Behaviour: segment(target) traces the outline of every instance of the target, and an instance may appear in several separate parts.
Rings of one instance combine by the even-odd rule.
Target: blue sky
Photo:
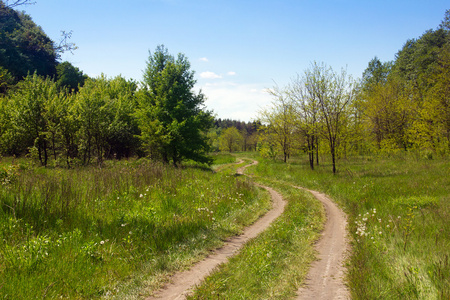
[[[102,0],[36,0],[37,4],[18,8],[26,11],[33,19],[54,41],[59,39],[61,30],[73,31],[72,40],[79,48],[73,54],[65,54],[62,60],[67,60],[90,76],[97,76],[103,73],[110,77],[119,75],[141,81],[150,50],[154,51],[158,44],[164,44],[171,54],[183,53],[187,56],[196,75],[197,87],[207,96],[206,107],[214,112],[218,117],[249,121],[256,118],[258,110],[270,104],[271,98],[264,90],[275,85],[284,86],[297,74],[302,74],[313,61],[323,62],[337,70],[346,67],[349,74],[356,78],[360,77],[370,60],[376,55],[383,61],[393,60],[396,53],[408,39],[417,38],[427,30],[437,28],[450,6],[448,1],[428,0],[389,1],[341,0],[279,0],[275,1],[231,0],[136,0],[132,1]]]

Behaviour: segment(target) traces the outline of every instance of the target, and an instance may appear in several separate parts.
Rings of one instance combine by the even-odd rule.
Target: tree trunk
[[[318,136],[315,137],[315,141],[316,147],[315,145],[316,153],[316,164],[318,167],[319,163],[319,143]]]
[[[335,150],[335,146],[334,144],[329,146],[331,146],[331,152],[332,160],[333,170],[333,174],[336,174],[336,159]]]
[[[46,140],[44,139],[43,143],[44,157],[44,166],[47,166],[48,161],[48,157],[47,144]]]

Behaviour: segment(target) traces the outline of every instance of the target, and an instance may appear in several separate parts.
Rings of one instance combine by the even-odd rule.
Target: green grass
[[[188,299],[287,299],[293,297],[307,273],[311,262],[314,258],[313,242],[317,239],[323,223],[324,217],[323,209],[319,202],[309,193],[285,185],[275,184],[267,181],[263,183],[272,186],[282,192],[284,198],[288,203],[282,216],[277,219],[270,227],[256,238],[248,242],[238,254],[230,259],[228,263],[222,265],[198,287],[193,295]]]
[[[326,193],[339,203],[349,215],[349,228],[352,238],[352,254],[349,260],[348,281],[353,299],[450,299],[450,161],[445,159],[427,160],[417,159],[413,157],[381,158],[357,158],[340,161],[337,175],[331,174],[331,166],[325,162],[311,172],[306,157],[291,160],[288,164],[270,161],[264,161],[255,167],[255,175],[291,183]]]
[[[89,167],[70,170],[34,167],[25,160],[15,161],[13,166],[4,160],[0,166],[2,184],[0,188],[0,299],[68,298],[85,299],[104,297],[130,298],[149,294],[171,273],[186,267],[207,254],[208,250],[221,245],[224,237],[236,234],[268,209],[269,198],[245,178],[238,178],[222,172],[215,173],[208,169],[191,167],[179,169],[143,160],[136,161],[108,162],[103,169]]]
[[[130,298],[148,295],[171,273],[184,268],[222,243],[224,237],[237,233],[269,208],[268,196],[243,176],[234,176],[235,170],[249,161],[237,165],[234,156],[219,155],[214,166],[219,172],[193,167],[178,169],[144,161],[108,163],[104,169],[84,168],[73,170],[34,168],[25,160],[0,164],[0,297],[5,299],[36,298],[94,298],[103,297]],[[257,181],[264,179],[264,184],[274,186],[289,202],[285,213],[265,232],[247,244],[237,257],[220,267],[196,292],[194,299],[285,299],[291,297],[303,280],[313,256],[311,244],[319,231],[322,211],[318,202],[305,192],[291,188],[289,183],[321,191],[331,196],[348,214],[353,254],[348,259],[348,283],[353,299],[450,299],[450,161],[443,159],[426,160],[399,156],[394,158],[361,157],[338,161],[338,174],[332,175],[330,164],[325,161],[312,172],[306,157],[292,158],[288,164],[261,159],[259,164],[246,170]]]

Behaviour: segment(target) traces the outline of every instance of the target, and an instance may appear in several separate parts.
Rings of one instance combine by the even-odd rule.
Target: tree
[[[364,90],[370,90],[372,86],[382,83],[386,82],[388,76],[391,72],[393,64],[392,62],[386,62],[382,63],[377,57],[374,57],[369,63],[366,69],[363,74],[362,81],[362,85]]]
[[[101,165],[105,157],[110,157],[114,156],[118,158],[129,156],[137,147],[137,142],[135,136],[139,134],[137,124],[134,116],[135,106],[135,91],[137,87],[135,82],[126,80],[119,76],[113,79],[109,79],[103,75],[97,78],[86,80],[85,84],[76,95],[76,107],[77,121],[80,123],[79,140],[80,149],[83,154],[83,163],[88,164],[91,160],[92,156],[96,156],[98,164]]]
[[[295,125],[301,136],[305,138],[307,146],[306,145],[309,158],[310,168],[314,170],[314,157],[315,153],[318,161],[318,145],[321,122],[321,114],[319,101],[314,92],[312,82],[308,82],[313,78],[308,77],[306,73],[301,77],[297,76],[292,82],[288,88],[289,97],[291,97],[295,106],[296,113]]]
[[[52,76],[56,73],[57,57],[57,52],[53,42],[44,32],[41,27],[37,26],[32,20],[30,16],[22,12],[20,13],[6,6],[0,1],[0,43],[2,46],[0,49],[0,65],[11,73],[17,81],[30,74],[35,72],[39,75],[46,76]]]
[[[268,109],[264,109],[259,112],[259,117],[262,122],[267,124],[266,134],[271,136],[276,144],[281,150],[283,154],[283,161],[286,162],[291,153],[294,140],[295,126],[294,124],[295,114],[294,106],[291,98],[287,94],[286,92],[275,86],[270,92],[274,99],[272,103],[272,108]]]
[[[150,53],[142,84],[143,88],[139,95],[139,107],[136,114],[141,132],[141,139],[151,156],[160,158],[167,163],[171,161],[176,166],[184,160],[189,159],[204,163],[209,163],[213,162],[207,155],[209,148],[206,132],[212,125],[213,118],[210,112],[203,108],[205,98],[201,91],[196,94],[193,90],[195,83],[194,72],[190,70],[190,64],[185,56],[180,53],[175,59],[164,46],[160,45],[153,54]]]
[[[223,131],[219,138],[220,142],[220,150],[225,151],[229,151],[230,153],[234,151],[239,150],[243,142],[243,137],[237,128],[233,127],[229,127]]]
[[[347,107],[354,99],[354,81],[347,75],[345,69],[338,73],[334,72],[331,67],[321,64],[314,63],[311,68],[306,71],[306,76],[308,79],[308,86],[311,90],[312,95],[317,98],[320,106],[321,112],[325,125],[325,136],[328,141],[333,165],[333,173],[336,174],[336,150],[342,134],[345,116]]]
[[[10,73],[4,68],[0,66],[0,94],[6,94],[6,93],[13,84],[14,83],[14,79]]]
[[[50,150],[52,144],[50,136],[56,132],[59,122],[56,112],[52,111],[56,104],[63,102],[65,95],[59,92],[55,83],[48,78],[45,79],[35,74],[26,77],[23,81],[18,84],[18,87],[11,97],[9,109],[11,114],[11,121],[10,134],[11,140],[15,142],[18,149],[33,151],[35,149],[40,162],[43,166],[47,165]]]
[[[76,67],[75,67],[70,63],[66,61],[66,62],[61,63],[56,66],[56,82],[60,88],[66,88],[70,91],[77,92],[79,88],[83,86],[85,81],[89,76],[86,75]]]

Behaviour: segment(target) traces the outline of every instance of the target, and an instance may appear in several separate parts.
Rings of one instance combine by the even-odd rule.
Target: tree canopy
[[[205,97],[201,92],[195,93],[193,89],[196,82],[194,78],[194,72],[190,70],[190,64],[185,56],[180,53],[175,59],[164,46],[160,45],[153,54],[150,53],[142,84],[144,88],[138,96],[139,106],[137,113],[142,141],[146,146],[149,153],[155,157],[159,157],[165,162],[171,161],[175,166],[185,159],[191,159],[195,161],[207,163],[211,162],[207,155],[209,146],[205,133],[212,125],[213,118],[210,112],[203,108]]]
[[[45,33],[42,28],[34,23],[30,16],[22,12],[18,12],[13,9],[8,7],[2,2],[0,2],[0,66],[8,70],[16,80],[20,80],[29,74],[35,72],[39,75],[48,76],[52,76],[56,74],[57,58],[57,53],[54,43]]]

